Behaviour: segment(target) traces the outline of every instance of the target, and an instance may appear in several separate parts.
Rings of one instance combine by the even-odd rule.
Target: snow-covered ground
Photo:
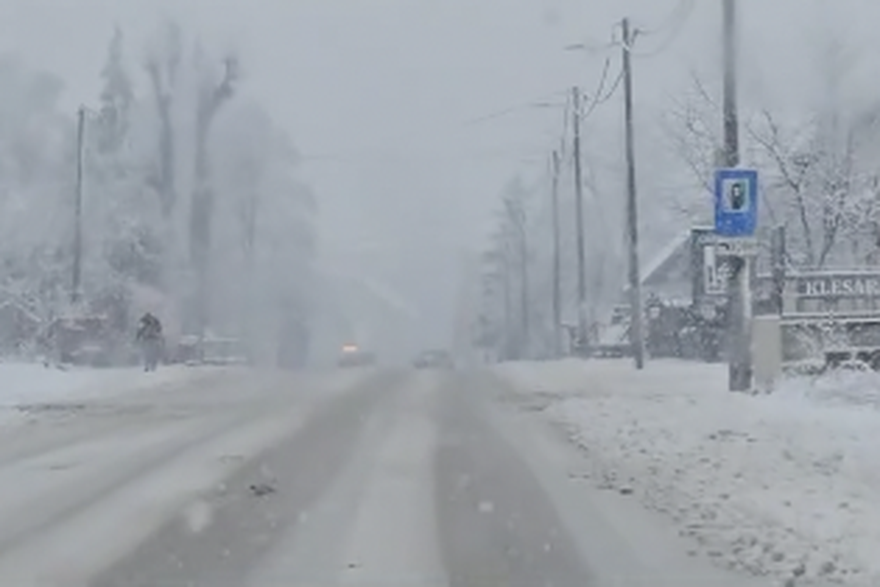
[[[637,372],[630,361],[570,361],[506,364],[497,369],[521,391],[517,400],[560,426],[583,450],[590,465],[589,477],[597,486],[635,495],[644,505],[671,517],[684,535],[692,537],[695,546],[724,566],[779,579],[781,584],[802,586],[813,584],[880,585],[880,375],[850,372],[827,378],[787,380],[774,395],[756,396],[726,392],[726,366],[666,361],[651,361],[643,372]]]
[[[47,368],[40,364],[0,363],[0,425],[7,425],[19,414],[22,406],[76,400],[84,400],[178,384],[188,379],[209,375],[211,370],[196,369],[180,366],[168,366],[151,373],[145,373],[138,368],[99,369],[71,368],[64,370],[53,367]]]

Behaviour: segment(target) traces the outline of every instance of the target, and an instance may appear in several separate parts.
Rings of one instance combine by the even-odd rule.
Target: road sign
[[[716,247],[711,244],[703,246],[703,293],[707,295],[715,295],[724,294],[727,290],[727,284],[726,267],[724,263],[720,261],[716,253]]]
[[[719,237],[715,243],[715,254],[719,257],[753,257],[757,255],[758,251],[758,244],[757,239],[750,237]]]
[[[720,236],[737,237],[754,236],[757,223],[758,193],[758,174],[756,170],[732,168],[715,170],[715,233]]]

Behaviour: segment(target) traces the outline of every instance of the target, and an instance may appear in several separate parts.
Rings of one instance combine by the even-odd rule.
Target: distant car
[[[376,363],[376,358],[373,353],[361,350],[357,345],[351,344],[345,344],[342,348],[338,361],[338,366],[344,368],[372,365]]]
[[[431,368],[450,369],[454,368],[454,362],[451,356],[447,351],[439,350],[432,350],[421,353],[413,362],[413,366],[418,369],[427,369]]]

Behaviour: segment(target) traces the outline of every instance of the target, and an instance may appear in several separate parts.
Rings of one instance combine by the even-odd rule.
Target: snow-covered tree
[[[847,81],[854,59],[839,40],[832,38],[829,43],[821,44],[815,62],[817,78],[823,80],[821,93],[811,102],[777,111],[769,107],[745,107],[740,111],[741,133],[741,157],[744,165],[762,169],[761,210],[763,226],[785,225],[787,229],[790,262],[805,267],[860,264],[875,258],[880,247],[877,202],[880,167],[876,162],[880,143],[880,103],[876,99],[847,97]],[[664,121],[665,134],[674,150],[692,174],[694,188],[689,196],[674,204],[688,211],[690,218],[708,220],[711,214],[712,172],[718,166],[720,150],[723,144],[720,101],[714,97],[721,93],[694,73],[690,90],[683,93]]]
[[[0,202],[0,267],[0,296],[21,303],[40,316],[48,316],[68,299],[71,286],[70,257],[73,223],[73,118],[60,112],[58,104],[64,85],[60,79],[50,74],[31,70],[18,56],[0,56]]]
[[[315,252],[314,217],[318,209],[314,194],[296,178],[298,155],[289,138],[258,103],[243,100],[234,104],[218,118],[212,157],[217,161],[215,182],[218,200],[217,215],[219,241],[214,248],[218,267],[211,282],[226,281],[231,273],[243,277],[225,289],[226,300],[218,300],[219,319],[227,318],[227,327],[241,332],[243,336],[253,340],[272,331],[283,340],[297,337],[300,328],[307,330],[315,277],[311,265]]]
[[[144,85],[127,69],[124,32],[114,29],[100,74],[102,85],[96,108],[86,108],[82,219],[85,238],[82,292],[83,310],[113,315],[118,334],[127,336],[137,312],[152,308],[162,314],[172,341],[182,330],[189,275],[200,274],[199,302],[188,307],[196,332],[210,325],[212,333],[243,337],[265,357],[286,345],[285,354],[298,360],[305,356],[312,295],[316,202],[314,194],[297,176],[298,155],[292,141],[258,102],[238,95],[237,62],[226,59],[220,72],[214,70],[199,50],[187,50],[182,29],[171,22],[155,36],[144,65]],[[50,74],[32,71],[18,58],[0,55],[0,263],[0,304],[10,301],[45,320],[65,309],[71,296],[77,144],[76,112],[61,112],[58,106],[64,83]],[[210,321],[195,308],[206,308],[208,290],[217,311]],[[149,92],[141,96],[137,90],[139,84]]]
[[[135,98],[133,83],[124,62],[124,35],[120,28],[116,27],[109,45],[105,64],[101,72],[103,86],[100,96],[100,105],[98,118],[93,125],[97,135],[96,146],[100,153],[117,153],[122,149],[126,141],[131,122],[130,117]]]
[[[89,112],[86,121],[86,165],[85,190],[88,196],[87,217],[87,233],[91,244],[88,259],[93,269],[98,288],[118,288],[130,281],[156,287],[161,286],[162,254],[161,226],[157,223],[159,206],[150,193],[143,172],[142,151],[134,145],[133,119],[139,112],[133,81],[126,66],[123,31],[117,27],[109,43],[105,64],[101,70],[102,87],[97,112]]]
[[[532,238],[534,200],[533,191],[528,188],[521,177],[515,176],[501,190],[496,225],[490,238],[489,246],[482,255],[483,309],[478,318],[478,330],[482,345],[507,358],[519,358],[531,355],[533,351],[533,341],[541,337],[536,335],[541,329],[541,324],[535,321],[542,316],[533,299],[534,284],[532,278],[535,267],[535,255]]]
[[[163,216],[170,224],[177,202],[177,140],[174,116],[174,109],[183,52],[183,34],[180,26],[173,22],[167,22],[156,39],[154,47],[150,49],[145,61],[145,68],[149,77],[158,120],[159,134],[157,144],[157,153],[155,169],[148,179],[158,195]]]
[[[209,282],[210,277],[215,199],[215,189],[212,183],[209,148],[210,132],[216,117],[221,108],[233,98],[239,75],[238,61],[233,55],[224,58],[222,74],[216,75],[202,51],[196,50],[196,72],[198,77],[196,94],[194,183],[190,202],[189,223],[189,252],[192,272],[195,280],[194,295],[191,299],[189,317],[195,333],[202,336],[209,324],[211,304]]]

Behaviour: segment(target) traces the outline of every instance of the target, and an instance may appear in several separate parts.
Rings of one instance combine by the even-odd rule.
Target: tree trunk
[[[193,305],[190,315],[194,320],[195,333],[200,339],[204,336],[210,321],[210,257],[212,245],[212,226],[214,206],[214,193],[210,183],[208,144],[209,131],[219,107],[232,97],[233,83],[236,78],[236,61],[230,58],[226,62],[226,71],[222,82],[215,88],[202,88],[196,114],[195,169],[195,188],[192,195],[189,229],[190,260],[195,282]]]

